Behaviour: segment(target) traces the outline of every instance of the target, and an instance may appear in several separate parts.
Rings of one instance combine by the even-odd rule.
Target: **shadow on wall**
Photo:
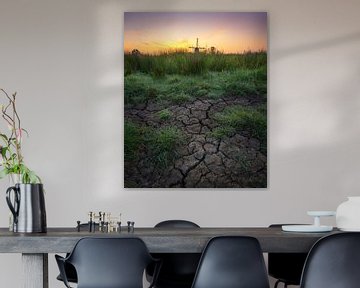
[[[360,103],[359,92],[360,59],[356,57],[360,47],[360,32],[313,43],[309,43],[283,49],[274,50],[270,49],[271,73],[269,73],[271,90],[269,105],[270,117],[272,132],[269,138],[274,145],[270,146],[271,155],[275,161],[271,162],[271,176],[270,187],[276,190],[289,188],[288,199],[284,199],[285,203],[294,203],[294,195],[300,195],[296,201],[304,201],[298,205],[290,205],[289,209],[308,207],[312,209],[335,209],[334,203],[341,203],[346,196],[359,193],[358,176],[360,172],[360,154],[358,150],[360,139],[359,115]],[[322,203],[322,207],[315,206],[311,203]],[[305,211],[292,212],[296,215]],[[285,68],[289,73],[281,73]],[[278,74],[282,79],[274,79]]]
[[[287,48],[271,52],[271,61],[275,61],[279,59],[295,55],[296,54],[301,54],[312,51],[320,49],[329,48],[333,46],[338,46],[351,43],[353,42],[360,41],[360,32],[357,32],[342,36],[321,41],[314,43],[308,43]]]

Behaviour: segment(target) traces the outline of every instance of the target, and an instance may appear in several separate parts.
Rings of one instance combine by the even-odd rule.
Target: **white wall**
[[[18,103],[24,127],[30,131],[30,137],[24,142],[24,154],[28,163],[42,178],[46,188],[48,226],[73,226],[78,219],[85,220],[88,210],[104,210],[123,213],[125,220],[134,220],[137,226],[151,226],[165,218],[185,218],[196,221],[202,226],[265,226],[277,222],[310,222],[306,210],[332,210],[349,195],[360,195],[360,152],[360,92],[360,17],[360,2],[356,0],[180,0],[176,1],[162,0],[75,0],[0,0],[0,87],[18,92]],[[267,11],[269,22],[269,160],[269,178],[268,189],[199,190],[191,189],[123,189],[123,69],[123,11],[184,11]],[[0,258],[0,278],[4,287],[20,287],[20,256],[2,254]],[[4,197],[0,204],[0,226],[7,226],[8,212]],[[57,273],[53,259],[50,255],[50,287],[62,287],[54,278]],[[3,179],[0,188],[4,193],[8,183]]]

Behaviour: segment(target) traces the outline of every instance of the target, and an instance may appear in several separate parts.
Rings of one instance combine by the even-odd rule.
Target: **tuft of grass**
[[[125,104],[132,104],[145,103],[147,100],[152,99],[157,97],[158,93],[157,87],[155,86],[152,78],[145,74],[138,73],[140,74],[133,74],[125,77],[125,85],[124,90],[125,100]]]
[[[231,73],[228,73],[227,78],[224,82],[223,88],[226,94],[230,96],[237,96],[260,95],[267,95],[267,74],[266,67],[262,67],[262,68],[250,70],[237,70]]]
[[[143,129],[138,125],[130,121],[126,120],[124,124],[124,155],[125,161],[131,161],[136,159],[138,154],[139,149],[143,142]]]
[[[148,159],[152,164],[159,168],[166,168],[172,160],[176,158],[176,148],[184,143],[185,136],[183,134],[180,130],[174,127],[163,127],[158,129],[147,127],[145,128],[127,119],[124,126],[124,157],[125,161],[129,162],[137,160],[140,155],[140,151],[144,151],[148,155]]]
[[[171,96],[168,99],[177,104],[180,104],[188,102],[193,98],[188,94],[182,91],[181,92],[168,95]]]
[[[209,135],[218,139],[220,139],[226,137],[231,136],[236,133],[236,129],[234,127],[228,126],[224,126],[222,127],[218,127],[214,128],[209,134],[211,134]]]
[[[215,120],[221,125],[220,128],[214,129],[211,133],[212,136],[219,138],[230,136],[236,131],[240,131],[244,130],[249,132],[252,137],[259,139],[261,146],[261,150],[265,152],[266,150],[267,128],[266,109],[265,105],[256,108],[237,106],[229,107],[222,112],[215,115]]]
[[[170,119],[170,118],[172,115],[171,111],[167,109],[164,109],[156,113],[159,118],[159,119],[164,121]]]
[[[163,168],[167,167],[170,162],[174,159],[176,155],[175,153],[176,147],[184,142],[184,135],[180,130],[175,127],[163,127],[157,130],[153,129],[147,132],[147,148],[155,165]]]

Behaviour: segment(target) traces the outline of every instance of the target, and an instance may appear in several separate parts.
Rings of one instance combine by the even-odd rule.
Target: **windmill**
[[[194,53],[199,53],[200,51],[200,49],[207,49],[204,47],[199,47],[198,40],[198,38],[196,38],[196,46],[194,46],[196,47],[192,46],[188,48],[194,49]]]

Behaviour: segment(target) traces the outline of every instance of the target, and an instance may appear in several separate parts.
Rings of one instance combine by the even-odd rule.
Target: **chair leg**
[[[287,288],[288,287],[287,283],[280,280],[277,280],[274,285],[274,288],[277,288],[279,284],[280,283],[284,283],[284,286],[282,287]]]

